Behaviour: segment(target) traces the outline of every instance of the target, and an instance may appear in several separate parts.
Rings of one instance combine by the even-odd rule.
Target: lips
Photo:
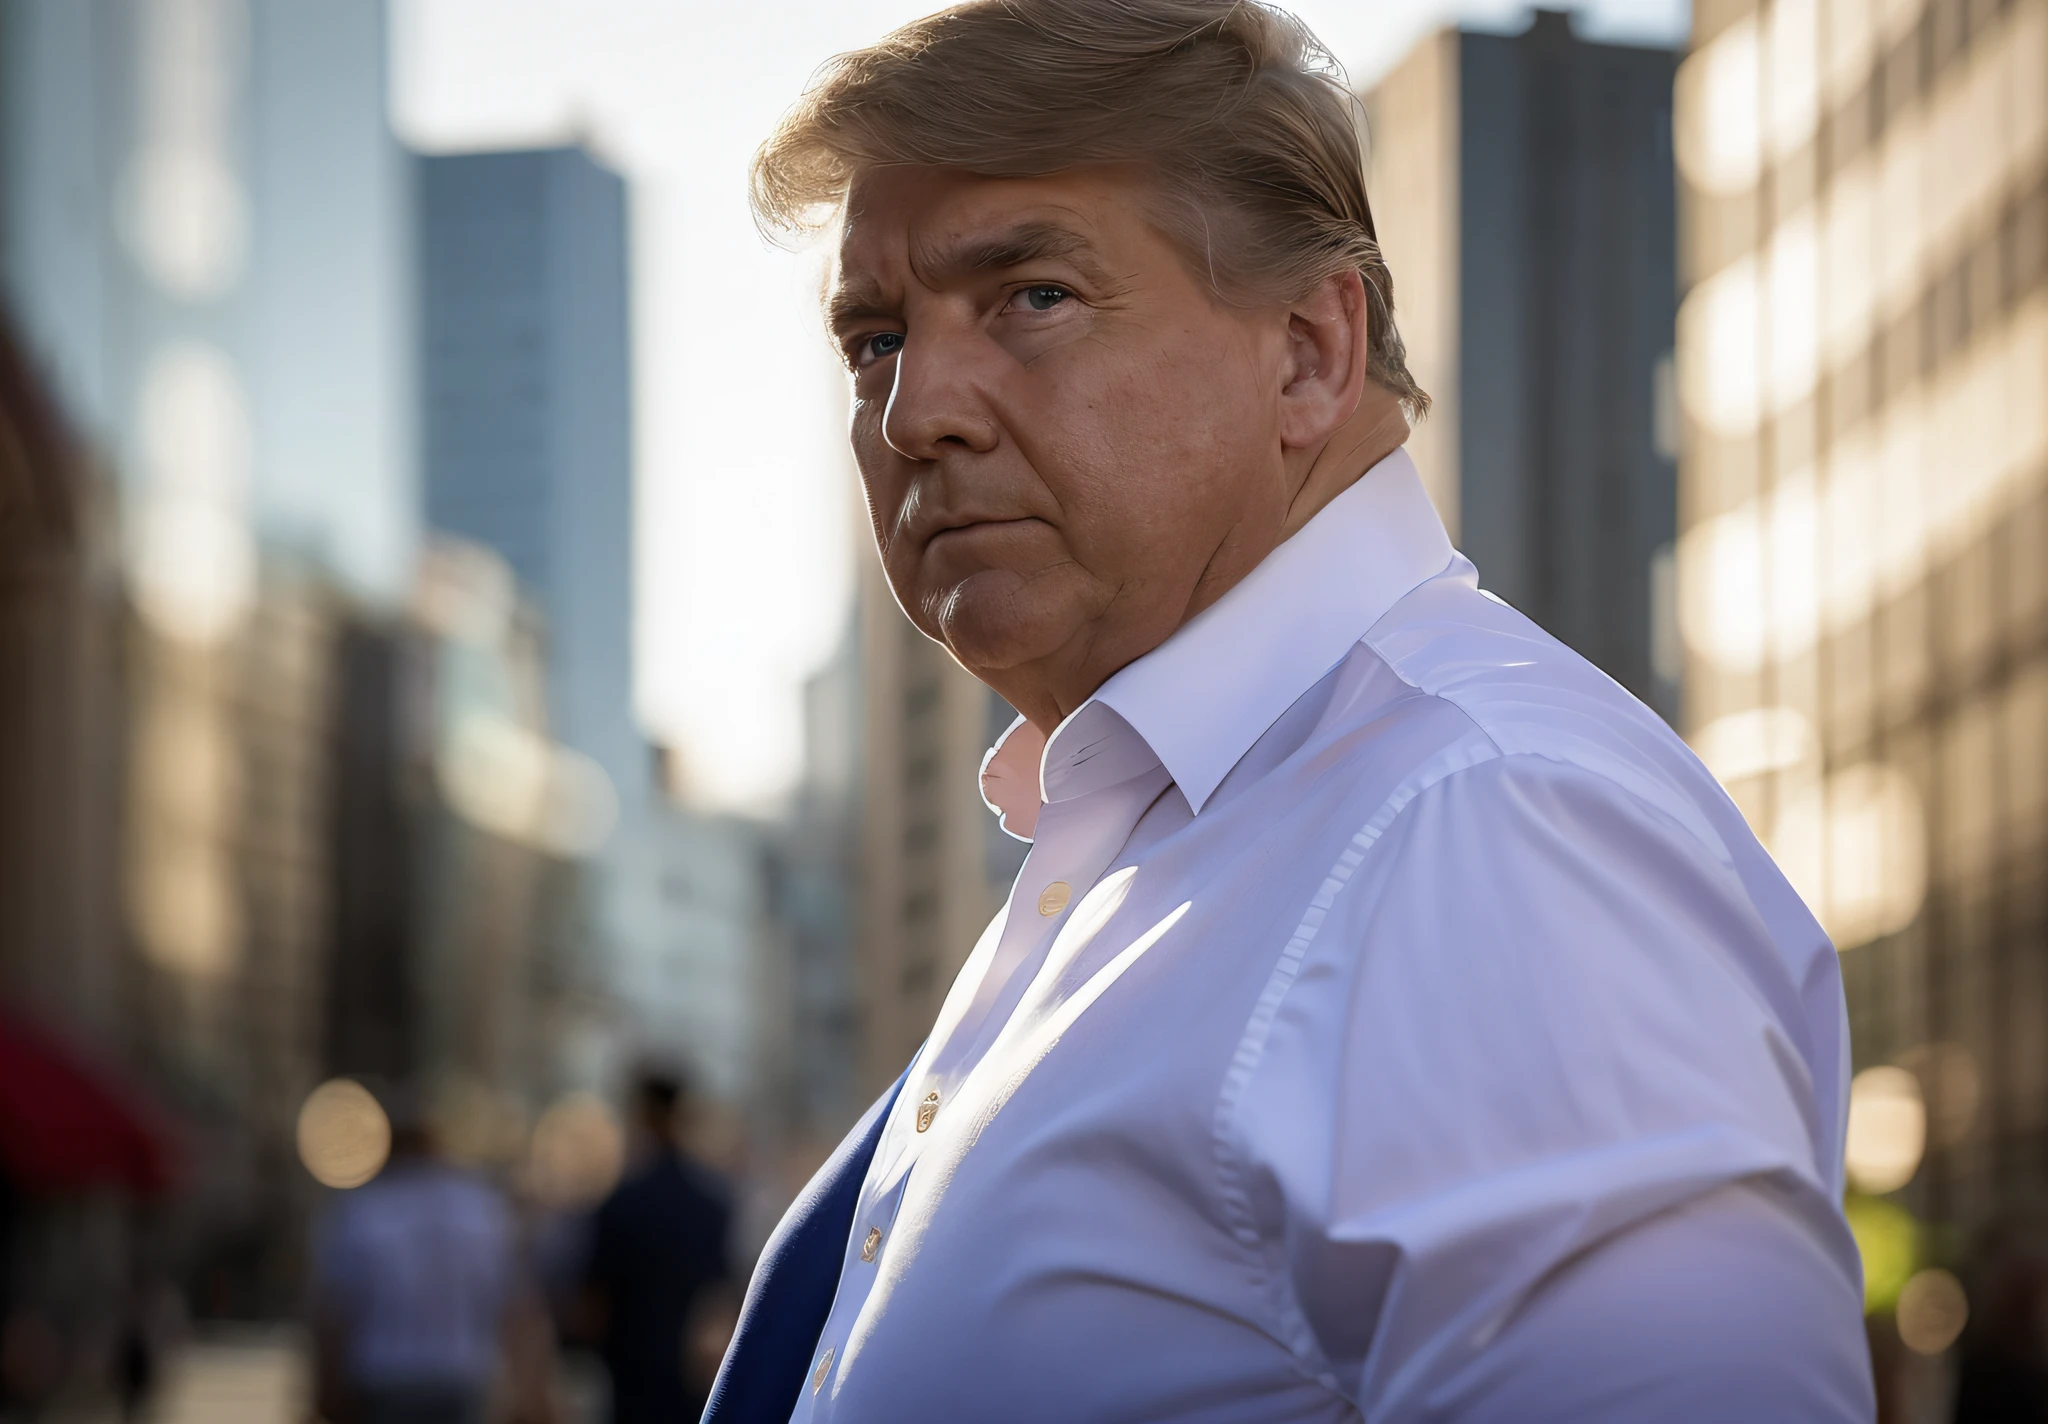
[[[974,519],[943,525],[927,539],[927,546],[936,545],[952,536],[968,536],[1021,526],[1037,521],[1029,517]]]

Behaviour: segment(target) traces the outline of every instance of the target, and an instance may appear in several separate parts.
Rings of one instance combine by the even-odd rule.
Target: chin
[[[1042,592],[1014,576],[981,575],[970,579],[934,601],[936,613],[931,631],[972,672],[997,672],[1049,657],[1072,638],[1076,624],[1066,599],[1028,596],[1028,592]]]

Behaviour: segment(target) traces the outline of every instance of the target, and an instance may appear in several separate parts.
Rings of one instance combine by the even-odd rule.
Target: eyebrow
[[[1035,219],[1022,221],[998,233],[966,239],[940,247],[926,247],[911,254],[913,270],[929,283],[972,272],[997,271],[1038,261],[1066,260],[1091,279],[1107,284],[1106,272],[1093,258],[1091,242],[1086,236],[1053,220]],[[896,315],[895,309],[872,278],[854,277],[832,293],[825,308],[829,324],[835,332],[863,320]]]
[[[1091,245],[1087,237],[1051,219],[1024,220],[999,233],[963,240],[946,247],[926,248],[913,254],[914,268],[935,278],[973,271],[998,270],[1037,261],[1072,259],[1087,253]]]
[[[878,283],[868,277],[857,277],[835,288],[825,305],[829,329],[836,334],[848,327],[862,321],[895,315],[894,309],[886,299]]]

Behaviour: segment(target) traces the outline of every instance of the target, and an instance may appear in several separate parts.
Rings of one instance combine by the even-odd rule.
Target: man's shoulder
[[[1569,770],[1590,788],[1647,805],[1682,826],[1723,860],[1728,857],[1725,795],[1668,723],[1592,663],[1500,599],[1459,580],[1437,578],[1400,600],[1361,640],[1357,653],[1378,675],[1401,689],[1382,715],[1434,720],[1457,728],[1432,740],[1455,741],[1432,779],[1499,758],[1514,766],[1546,763]]]

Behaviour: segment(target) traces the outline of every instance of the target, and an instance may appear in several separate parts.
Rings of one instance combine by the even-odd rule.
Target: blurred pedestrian
[[[139,1266],[131,1274],[131,1281],[120,1315],[112,1364],[113,1380],[122,1421],[148,1419],[161,1381],[163,1360],[185,1329],[185,1305],[175,1285],[155,1272]]]
[[[548,1424],[552,1417],[550,1393],[551,1333],[520,1259],[514,1220],[506,1202],[491,1185],[441,1159],[429,1128],[409,1096],[394,1095],[391,1160],[374,1180],[339,1199],[323,1224],[315,1259],[316,1400],[327,1424],[482,1424],[494,1382],[504,1365],[512,1419],[525,1424]]]
[[[634,1091],[635,1161],[596,1215],[586,1299],[591,1328],[611,1376],[613,1424],[665,1424],[698,1418],[730,1333],[734,1311],[728,1241],[732,1211],[725,1182],[682,1150],[680,1127],[688,1099],[680,1075],[651,1071],[641,1074]]]

